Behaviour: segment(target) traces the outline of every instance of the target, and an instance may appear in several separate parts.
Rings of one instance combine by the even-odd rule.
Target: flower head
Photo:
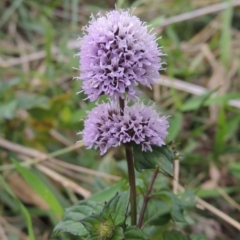
[[[82,38],[80,54],[80,69],[81,73],[80,78],[83,82],[82,87],[85,93],[91,101],[96,100],[100,95],[105,94],[115,99],[119,97],[124,98],[124,94],[127,92],[130,98],[135,98],[136,92],[133,87],[141,84],[150,87],[156,80],[159,76],[159,70],[161,66],[160,60],[161,52],[157,45],[155,36],[147,32],[147,26],[136,17],[131,15],[128,11],[120,11],[114,10],[109,12],[104,16],[100,15],[98,19],[93,18],[89,26],[85,27],[86,35]]]
[[[140,103],[138,103],[132,106],[126,106],[123,116],[121,115],[118,106],[113,103],[105,103],[99,105],[90,112],[84,123],[84,129],[81,133],[86,146],[89,148],[95,147],[100,149],[100,155],[104,154],[109,148],[118,146],[122,144],[131,143],[140,144],[143,151],[152,150],[151,145],[161,146],[165,144],[164,140],[168,134],[167,130],[169,126],[167,119],[165,116],[160,117],[156,110],[151,106],[146,106]]]

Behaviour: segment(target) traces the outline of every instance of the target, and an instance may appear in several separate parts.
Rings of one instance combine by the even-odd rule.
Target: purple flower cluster
[[[126,106],[123,116],[120,113],[119,106],[113,103],[105,103],[99,105],[90,112],[84,123],[84,130],[79,133],[83,135],[83,140],[88,149],[94,147],[100,149],[100,154],[103,155],[111,147],[115,147],[122,144],[131,143],[141,144],[143,151],[152,151],[151,145],[161,146],[165,144],[164,141],[167,135],[167,130],[169,126],[167,119],[165,116],[160,117],[156,110],[151,106],[146,106],[140,103],[135,104],[132,106]]]
[[[85,34],[81,42],[81,49],[79,54],[80,58],[80,66],[82,85],[83,90],[90,100],[94,101],[98,99],[100,95],[105,94],[109,96],[113,99],[124,98],[126,92],[130,98],[134,99],[136,94],[134,87],[140,84],[150,87],[156,80],[159,76],[159,69],[161,68],[160,57],[162,54],[157,45],[155,36],[148,33],[147,26],[136,17],[131,15],[128,11],[120,11],[112,10],[104,16],[100,15],[100,17],[96,19],[93,18],[89,26],[85,27]]]

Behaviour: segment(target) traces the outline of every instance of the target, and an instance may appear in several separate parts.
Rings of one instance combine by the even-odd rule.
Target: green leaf
[[[81,222],[89,233],[91,234],[89,235],[98,235],[98,231],[100,230],[101,227],[103,229],[104,227],[109,229],[113,228],[113,224],[110,222],[104,221],[104,220],[101,215],[97,214],[92,214],[92,215],[87,217],[82,220],[81,221]]]
[[[126,219],[129,202],[129,196],[128,192],[120,192],[122,193],[117,193],[114,197],[107,202],[105,202],[105,204],[101,213],[99,214],[93,214],[81,220],[81,222],[86,229],[90,234],[92,236],[98,236],[98,239],[106,240],[109,239],[123,239],[123,237],[122,230],[118,227],[124,227]]]
[[[198,189],[196,192],[196,196],[200,197],[201,198],[217,197],[220,196],[219,190],[217,189]],[[238,188],[238,186],[234,187],[230,187],[224,188],[221,189],[226,193],[229,194],[236,192]],[[240,171],[239,173],[239,179],[240,177]]]
[[[49,98],[48,98],[45,96],[41,96],[33,94],[25,94],[21,96],[17,97],[18,107],[21,108],[28,110],[34,108],[39,108],[46,109],[46,110],[50,108],[50,103]]]
[[[194,207],[196,204],[195,200],[195,196],[193,192],[191,190],[187,189],[185,189],[185,191],[182,196],[181,201],[182,201],[182,205],[185,207]]]
[[[202,234],[191,234],[190,237],[191,240],[207,240],[207,238]]]
[[[66,232],[70,233],[74,235],[85,236],[89,233],[80,221],[87,217],[93,213],[98,214],[100,213],[103,207],[102,203],[89,200],[83,200],[85,201],[81,201],[73,206],[69,208],[67,208],[64,214],[62,221],[58,223],[58,225],[54,228],[53,233],[54,235],[58,233],[59,232]]]
[[[150,226],[155,225],[153,226],[162,225],[160,224],[166,220],[163,220],[162,222],[161,218],[165,215],[170,213],[170,208],[168,204],[162,200],[157,196],[156,198],[154,193],[149,201],[148,207],[147,207],[145,216],[144,221],[144,225],[148,225]],[[170,214],[170,219],[170,220],[172,219]]]
[[[99,237],[97,236],[89,236],[85,239],[88,240],[99,240]]]
[[[30,215],[28,211],[18,198],[17,198],[7,184],[2,176],[0,174],[0,181],[4,188],[8,193],[10,195],[14,198],[15,201],[18,206],[20,211],[26,222],[27,226],[28,233],[29,235],[29,239],[31,240],[35,240],[35,236],[34,235],[32,223]]]
[[[124,234],[125,238],[123,239],[132,240],[147,240],[149,239],[142,230],[135,226],[128,226],[125,231]]]
[[[96,201],[108,201],[112,196],[116,194],[116,192],[120,191],[125,185],[126,187],[126,182],[125,180],[121,180],[119,181],[113,185],[109,187],[104,189],[104,190],[98,192],[88,198],[88,199]]]
[[[4,96],[3,93],[7,94],[5,93],[14,86],[18,85],[21,81],[19,77],[12,77],[14,78],[10,78],[6,81],[0,81],[0,96]]]
[[[163,239],[166,240],[188,240],[190,239],[186,237],[181,233],[175,230],[171,231],[165,232],[163,234]]]
[[[123,240],[124,239],[124,235],[122,227],[118,227],[114,230],[113,237],[112,235],[111,240]]]
[[[167,137],[167,140],[170,141],[175,140],[182,128],[183,114],[178,112],[176,113],[170,118],[169,119],[169,124],[170,126],[168,130],[169,133]]]
[[[226,144],[225,141],[226,136],[228,131],[227,121],[226,119],[226,115],[225,110],[223,105],[220,110],[220,112],[218,118],[217,130],[215,134],[214,149],[214,154],[216,158],[222,153],[224,149]]]
[[[160,226],[167,224],[171,219],[171,217],[170,213],[167,213],[163,214],[161,213],[149,221],[150,226],[151,225]]]
[[[178,222],[182,222],[186,223],[186,221],[183,214],[184,207],[180,199],[178,199],[178,197],[170,191],[166,190],[160,190],[162,191],[158,192],[156,196],[162,200],[168,205],[170,212],[172,220]]]
[[[226,66],[224,67],[230,67],[231,55],[231,44],[232,36],[231,31],[233,15],[233,7],[230,0],[225,2],[229,5],[228,6],[223,13],[221,27],[222,30],[219,43],[220,47],[220,55],[222,63]]]
[[[198,110],[203,106],[206,104],[207,100],[211,98],[211,95],[219,88],[217,88],[198,96],[195,96],[191,98],[187,101],[184,104],[181,108],[181,112],[193,110]]]
[[[27,169],[21,166],[17,161],[13,160],[14,165],[15,165],[17,170],[36,193],[38,193],[48,204],[51,210],[52,209],[57,215],[61,216],[63,215],[63,211],[62,206],[61,206],[56,198],[53,193],[49,190],[47,186],[41,182],[38,178]]]
[[[110,201],[105,204],[102,214],[103,218],[106,219],[112,220],[114,224],[114,226],[119,226],[124,224],[126,219],[127,209],[128,211],[129,199],[129,193],[127,192],[120,192],[122,193],[117,193]]]
[[[167,145],[159,147],[154,145],[155,146],[150,146],[152,147],[152,151],[142,152],[141,147],[140,145],[135,145],[133,146],[134,156],[134,161],[135,167],[137,171],[142,172],[143,169],[154,169],[158,167],[161,170],[165,173],[171,176],[173,176],[173,166],[174,154],[170,146]]]
[[[2,104],[1,103],[0,110],[0,119],[13,119],[15,117],[17,108],[17,102],[16,100],[12,100],[6,103]]]

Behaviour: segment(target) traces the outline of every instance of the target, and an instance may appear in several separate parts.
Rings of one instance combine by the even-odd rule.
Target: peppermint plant
[[[90,198],[82,201],[66,210],[62,220],[54,229],[54,235],[63,232],[79,236],[79,239],[98,240],[138,239],[143,240],[152,238],[143,226],[153,226],[166,224],[172,222],[185,222],[184,211],[186,204],[168,189],[163,189],[156,191],[152,191],[154,182],[160,173],[171,177],[173,173],[173,162],[177,156],[171,145],[165,142],[169,126],[168,117],[160,115],[153,104],[145,105],[138,99],[139,92],[135,89],[139,84],[150,88],[159,77],[159,71],[162,67],[161,57],[163,54],[157,44],[156,37],[148,31],[147,25],[127,11],[112,10],[104,15],[99,14],[97,18],[92,17],[90,24],[84,28],[84,35],[81,41],[81,46],[79,54],[80,60],[80,74],[79,78],[82,82],[82,90],[89,101],[97,101],[101,95],[108,95],[109,101],[102,103],[97,103],[95,108],[90,111],[84,121],[84,129],[79,133],[88,149],[92,148],[99,149],[101,155],[105,155],[109,148],[121,146],[125,148],[126,159],[128,168],[129,190],[117,192],[106,202],[95,201]],[[153,175],[145,193],[137,192],[135,170],[144,175],[147,169],[153,169]],[[150,199],[163,210],[148,222],[144,224],[144,216]],[[168,231],[165,226],[159,239],[188,239],[178,231]],[[144,193],[144,200],[139,199]]]

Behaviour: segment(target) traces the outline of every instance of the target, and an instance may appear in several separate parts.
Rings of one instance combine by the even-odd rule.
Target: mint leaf
[[[161,199],[163,201],[168,205],[170,213],[172,220],[178,222],[182,222],[186,223],[186,221],[183,214],[184,208],[184,206],[181,201],[175,194],[168,190],[163,190],[154,195],[154,196]]]
[[[103,209],[102,216],[104,219],[108,219],[112,221],[115,227],[116,226],[121,226],[125,223],[126,217],[127,212],[129,203],[129,193],[127,192],[120,192],[122,193],[118,193],[111,199],[105,205]]]
[[[151,225],[160,226],[167,224],[171,219],[171,215],[169,213],[163,214],[161,213],[159,214],[155,217],[149,221],[150,226]]]
[[[174,155],[173,151],[170,146],[166,145],[161,147],[153,145],[152,148],[152,153],[151,151],[143,152],[140,145],[133,145],[134,158],[134,162],[136,170],[140,172],[144,169],[154,169],[158,167],[161,171],[168,175],[173,176],[173,165]]]
[[[122,227],[125,227],[125,224],[129,202],[129,192],[122,192],[117,194],[107,202],[106,202],[100,214],[93,214],[81,220],[81,222],[90,236],[86,239],[94,240],[96,236],[98,240],[108,240],[112,239],[114,240],[118,240],[124,239],[123,231]]]
[[[92,235],[97,235],[102,223],[103,223],[103,221],[102,217],[98,214],[92,214],[92,215],[87,217],[82,220],[81,221],[81,222],[89,233]],[[107,224],[106,225],[107,227]]]
[[[124,234],[125,239],[124,237],[124,239],[131,240],[147,240],[149,239],[142,230],[135,226],[128,226],[125,231]]]
[[[81,201],[73,206],[69,208],[67,208],[63,216],[63,219],[57,225],[54,229],[53,231],[53,235],[55,235],[59,232],[65,232],[70,233],[74,235],[85,236],[89,233],[88,232],[85,227],[84,227],[80,221],[88,216],[93,213],[100,213],[101,209],[102,209],[103,205],[102,203],[88,200],[83,200],[85,201]]]
[[[122,227],[117,227],[114,231],[112,238],[109,239],[114,240],[121,240],[125,239],[124,236],[123,230]]]
[[[195,200],[195,196],[193,192],[191,190],[187,189],[186,188],[181,198],[182,203],[184,207],[189,208],[190,206],[190,208],[195,206],[196,204]]]

